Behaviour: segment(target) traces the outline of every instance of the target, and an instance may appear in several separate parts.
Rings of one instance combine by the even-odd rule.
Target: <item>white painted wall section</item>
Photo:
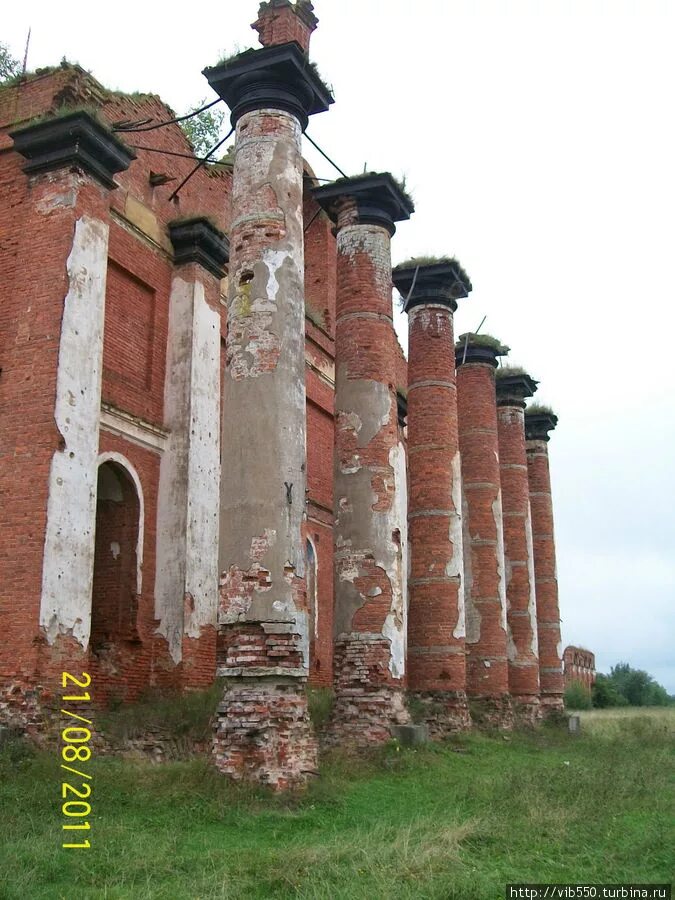
[[[199,638],[202,626],[216,626],[219,573],[218,564],[220,473],[220,320],[218,312],[210,307],[206,301],[202,284],[196,282],[194,295],[192,337],[188,471],[185,593],[192,598],[191,608],[186,608],[184,631],[189,637]]]

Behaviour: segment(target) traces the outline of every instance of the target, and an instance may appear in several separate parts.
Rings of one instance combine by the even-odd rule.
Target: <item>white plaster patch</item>
[[[158,505],[158,533],[155,614],[159,622],[158,632],[167,639],[171,656],[176,664],[182,657],[182,635],[199,638],[203,626],[216,625],[218,600],[218,557],[220,460],[220,325],[218,313],[208,306],[202,284],[175,277],[172,284],[169,314],[169,339],[165,385],[165,416],[170,429],[170,437],[160,465],[160,485]],[[183,601],[190,594],[191,602],[187,610]]]
[[[461,509],[462,511],[462,487],[460,454],[457,450],[452,461],[452,499],[454,510],[450,517],[449,536],[453,548],[452,557],[446,567],[446,576],[458,578],[458,617],[456,626],[453,631],[453,635],[457,640],[466,637],[464,580],[463,575],[463,531]]]
[[[116,561],[120,555],[121,550],[119,542],[113,541],[110,545],[111,554]]]
[[[52,644],[59,633],[71,633],[83,647],[87,646],[90,635],[95,536],[96,491],[105,296],[108,249],[108,226],[103,222],[84,216],[76,221],[72,248],[67,261],[68,288],[63,307],[56,386],[55,423],[63,438],[64,448],[54,453],[50,469],[41,594],[40,625],[46,632],[48,642]]]
[[[507,632],[507,599],[505,561],[505,550],[503,526],[503,514],[501,489],[500,489],[495,500],[492,505],[497,537],[497,544],[496,551],[497,555],[498,577],[498,593],[500,604],[500,620],[502,628]]]
[[[391,650],[389,668],[393,677],[400,678],[404,677],[407,636],[408,597],[407,590],[408,555],[407,512],[407,481],[405,448],[400,442],[389,450],[389,460],[394,476],[394,490],[391,511],[391,527],[398,530],[400,537],[400,546],[394,545],[396,555],[394,565],[387,572],[392,588],[392,607],[383,624],[382,634],[389,640]]]
[[[528,500],[528,507],[525,521],[527,553],[528,554],[527,563],[529,586],[528,613],[529,615],[532,637],[531,642],[531,651],[534,656],[539,658],[536,601],[533,538],[532,531],[531,508]]]
[[[218,312],[210,307],[206,301],[202,284],[197,281],[194,293],[190,387],[189,447],[187,473],[187,518],[185,590],[194,598],[194,608],[185,618],[184,633],[192,638],[199,638],[202,626],[216,625],[218,598],[218,552],[220,473],[220,318]]]
[[[338,253],[349,259],[353,266],[357,264],[356,255],[363,253],[369,257],[373,265],[374,283],[380,296],[392,295],[390,234],[384,227],[375,225],[356,224],[347,226],[341,228],[337,237]]]

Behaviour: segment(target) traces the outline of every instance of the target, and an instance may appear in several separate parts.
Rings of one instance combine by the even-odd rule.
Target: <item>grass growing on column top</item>
[[[13,743],[0,752],[0,811],[3,823],[0,869],[4,876],[0,894],[6,898],[171,898],[427,898],[491,900],[503,896],[506,882],[667,882],[672,875],[672,739],[675,711],[667,710],[617,718],[608,729],[604,717],[586,713],[580,738],[551,727],[530,735],[494,736],[473,735],[412,751],[391,744],[367,759],[332,758],[323,762],[321,778],[302,796],[272,796],[264,790],[229,784],[202,761],[153,764],[114,758],[94,760],[87,768],[93,773],[91,850],[61,850],[60,773],[55,753],[30,753]]]

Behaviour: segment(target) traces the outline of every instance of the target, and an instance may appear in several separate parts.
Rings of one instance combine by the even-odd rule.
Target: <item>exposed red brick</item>
[[[480,361],[469,351],[463,363],[464,355],[461,349],[457,357],[457,379],[459,430],[464,505],[465,569],[467,631],[466,643],[467,659],[467,693],[480,720],[499,727],[511,727],[513,720],[509,691],[508,669],[504,547],[494,370],[497,360]]]

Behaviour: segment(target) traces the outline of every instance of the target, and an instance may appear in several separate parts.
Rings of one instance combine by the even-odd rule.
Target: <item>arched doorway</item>
[[[139,587],[139,533],[142,528],[142,503],[134,478],[120,462],[114,459],[106,459],[99,464],[98,475],[94,566],[92,596],[92,612],[90,646],[93,652],[100,657],[109,657],[119,650],[122,643],[138,641],[136,621]]]

